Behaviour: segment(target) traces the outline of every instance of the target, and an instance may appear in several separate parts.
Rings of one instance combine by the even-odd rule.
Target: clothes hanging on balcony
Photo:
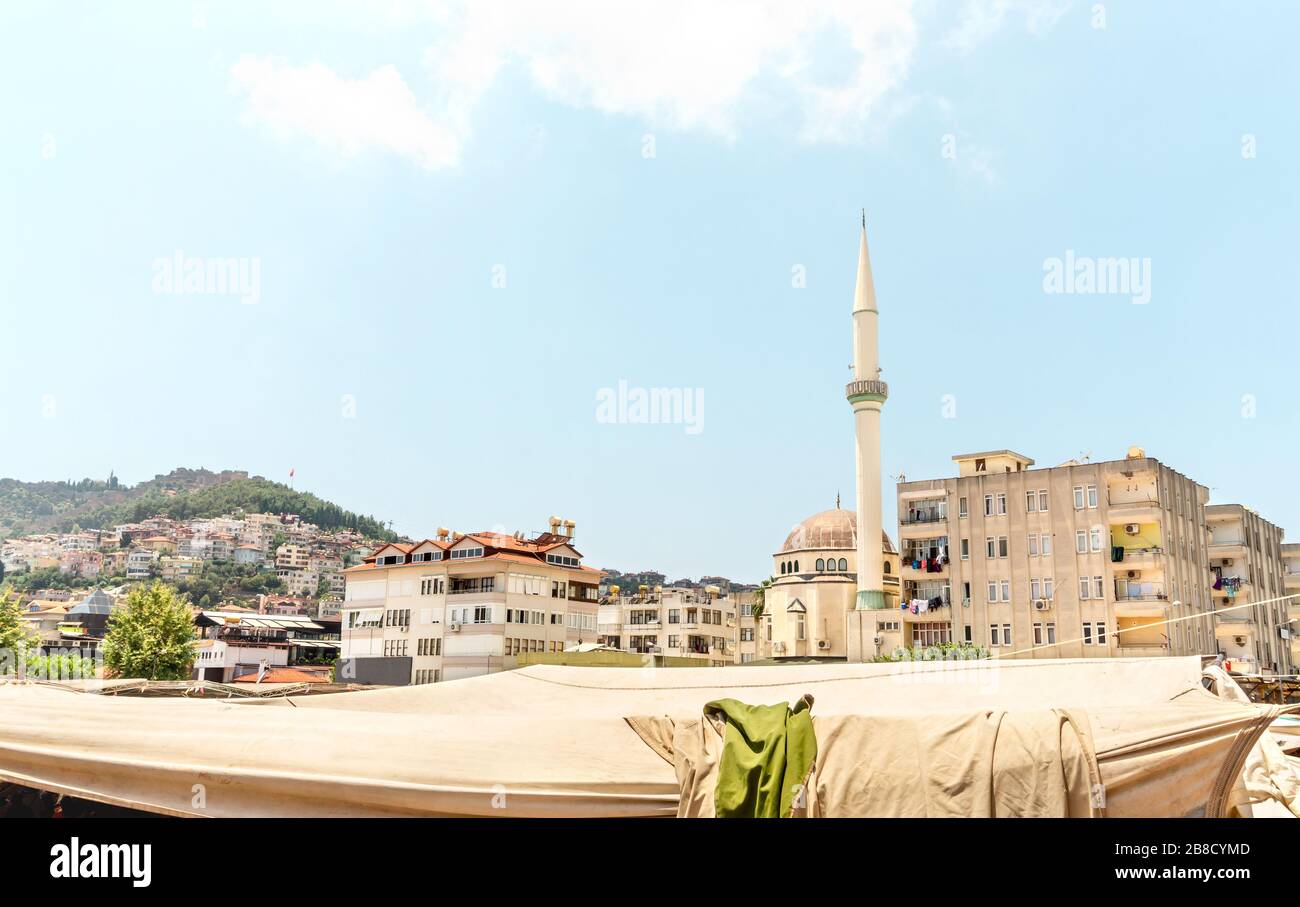
[[[943,606],[944,602],[942,596],[937,596],[928,600],[928,607],[932,610]]]
[[[1223,588],[1223,583],[1224,581],[1220,573],[1216,573],[1214,582],[1212,585],[1212,589],[1219,590]]]
[[[926,613],[929,608],[929,600],[920,598],[911,599],[910,610],[913,615],[917,614]]]
[[[1112,562],[1122,562],[1124,558],[1125,548],[1122,546],[1112,546]]]

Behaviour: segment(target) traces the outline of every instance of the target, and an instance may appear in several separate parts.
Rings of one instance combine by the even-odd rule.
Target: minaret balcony
[[[886,382],[875,380],[858,380],[847,383],[846,388],[846,396],[850,403],[855,403],[867,400],[872,400],[883,403],[888,395],[888,386]]]

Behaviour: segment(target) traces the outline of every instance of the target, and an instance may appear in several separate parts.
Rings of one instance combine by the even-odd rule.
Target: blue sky
[[[437,528],[540,530],[551,513],[576,520],[578,546],[594,565],[757,580],[794,522],[853,494],[853,423],[845,398],[859,207],[867,208],[889,400],[882,425],[885,472],[915,479],[951,475],[955,453],[1009,446],[1049,466],[1082,454],[1115,459],[1132,443],[1211,488],[1213,500],[1248,503],[1295,538],[1300,522],[1296,283],[1299,64],[1292,43],[1300,13],[1291,3],[988,2],[870,4],[638,4],[276,4],[4,4],[0,22],[5,111],[0,129],[0,475],[29,479],[117,475],[131,483],[178,466],[232,468],[284,479],[419,536]],[[1148,261],[1151,296],[1044,293],[1044,262],[1067,254]],[[703,392],[700,432],[679,424],[608,424],[597,419],[597,394],[619,384]],[[257,260],[258,297],[156,291],[157,262],[179,251],[204,266],[218,258]]]

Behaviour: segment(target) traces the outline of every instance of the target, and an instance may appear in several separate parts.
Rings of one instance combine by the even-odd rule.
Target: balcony
[[[1159,523],[1162,513],[1162,504],[1155,489],[1140,489],[1138,490],[1111,490],[1108,494],[1108,506],[1109,520],[1111,524],[1126,523]]]
[[[1211,559],[1227,559],[1244,558],[1248,555],[1245,540],[1237,536],[1215,537],[1212,532],[1207,548],[1207,553]]]
[[[909,506],[905,514],[900,514],[900,524],[904,526],[932,524],[946,522],[947,518],[946,505],[926,506]]]
[[[1157,582],[1144,582],[1121,579],[1116,579],[1115,584],[1115,602],[1162,602],[1167,600],[1164,584]]]
[[[902,561],[900,573],[903,578],[912,581],[923,581],[927,579],[943,580],[949,576],[950,565],[945,557],[935,560],[936,569],[928,568],[926,560],[922,560],[919,568],[913,566],[913,559],[906,559]]]
[[[1160,564],[1160,559],[1164,553],[1164,548],[1157,546],[1136,548],[1123,548],[1123,558],[1117,561],[1112,559],[1112,565],[1116,570],[1154,568]]]
[[[882,400],[888,396],[888,387],[886,382],[875,380],[859,380],[850,382],[846,386],[846,398],[851,402],[856,403],[858,399],[878,399]]]

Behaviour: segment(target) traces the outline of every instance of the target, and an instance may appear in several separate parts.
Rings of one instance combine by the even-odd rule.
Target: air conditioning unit
[[[1244,646],[1246,643],[1246,636],[1235,636],[1234,639],[1235,644],[1239,646]]]
[[[1226,558],[1222,560],[1222,566],[1233,566],[1234,562],[1232,558]]]
[[[1126,534],[1133,536],[1139,535],[1141,530],[1140,528],[1140,524],[1134,523],[1130,523],[1124,525],[1124,530]]]
[[[1034,609],[1037,611],[1047,611],[1050,607],[1050,602],[1046,599],[1040,599],[1042,598],[1034,600]]]
[[[1130,570],[1126,573],[1129,579],[1138,579],[1141,575],[1141,571],[1135,570]]]
[[[817,640],[817,648],[820,650],[829,650],[831,646],[830,640]]]
[[[450,632],[458,632],[461,628],[461,624],[457,622],[452,622],[447,625],[447,630]]]

